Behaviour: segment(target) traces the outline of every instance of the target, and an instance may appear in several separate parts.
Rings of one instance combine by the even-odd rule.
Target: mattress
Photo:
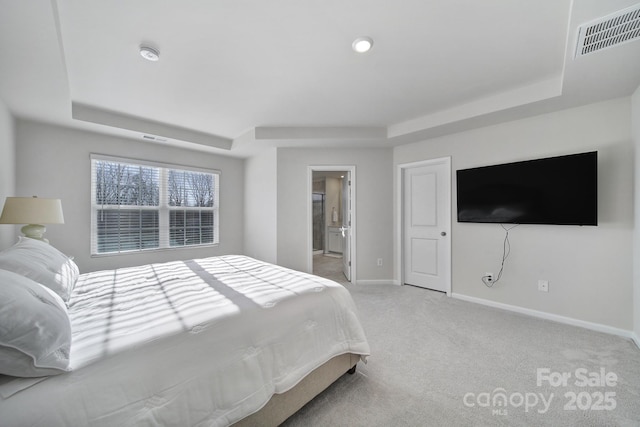
[[[349,292],[338,283],[242,256],[223,256],[194,260],[173,262],[89,273],[81,276],[69,301],[69,314],[72,326],[71,372],[42,379],[17,379],[0,384],[0,416],[3,424],[14,426],[142,426],[169,425],[192,426],[223,426],[231,424],[257,411],[266,404],[274,393],[282,393],[292,388],[310,372],[337,355],[351,353],[367,357],[369,347]]]

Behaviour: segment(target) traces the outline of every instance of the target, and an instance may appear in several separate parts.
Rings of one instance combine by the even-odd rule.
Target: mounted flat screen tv
[[[458,222],[575,225],[597,225],[597,152],[591,152],[488,166],[461,170],[457,170],[457,210]]]

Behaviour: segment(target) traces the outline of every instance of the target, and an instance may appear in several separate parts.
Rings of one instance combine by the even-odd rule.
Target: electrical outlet
[[[549,290],[549,282],[546,280],[538,280],[538,290],[542,292],[548,292]]]
[[[383,260],[382,258],[378,258],[377,261],[377,266],[382,266],[383,264]]]
[[[491,272],[485,272],[484,276],[482,277],[484,278],[486,282],[493,282],[494,278],[493,273]]]

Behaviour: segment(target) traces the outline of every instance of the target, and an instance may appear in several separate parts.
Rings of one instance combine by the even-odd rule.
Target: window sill
[[[165,248],[155,248],[140,250],[134,250],[118,252],[99,253],[95,253],[90,255],[91,258],[97,258],[117,256],[129,256],[133,255],[154,253],[161,252],[169,252],[180,251],[188,249],[197,249],[214,248],[219,247],[219,242],[214,244],[205,244],[184,246]]]

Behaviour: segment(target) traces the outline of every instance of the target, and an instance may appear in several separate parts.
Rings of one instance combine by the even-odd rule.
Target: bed
[[[369,355],[369,346],[348,290],[335,282],[238,255],[170,262],[80,274],[71,260],[43,242],[23,238],[15,246],[0,253],[0,283],[9,285],[0,287],[0,373],[0,419],[5,426],[175,426],[278,425],[343,374]],[[40,334],[34,345],[34,333]]]

